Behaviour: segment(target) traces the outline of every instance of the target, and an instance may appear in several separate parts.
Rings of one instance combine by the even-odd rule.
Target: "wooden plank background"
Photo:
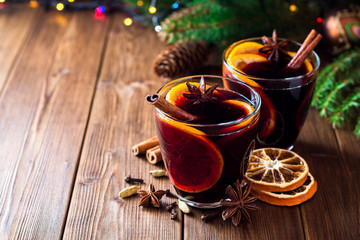
[[[143,28],[140,24],[130,28],[120,24],[125,15],[115,15],[109,34],[103,64],[91,114],[83,151],[76,180],[67,222],[63,239],[177,239],[181,232],[181,218],[177,221],[170,221],[170,215],[164,208],[160,211],[150,211],[153,209],[143,209],[137,206],[139,198],[135,197],[121,200],[117,197],[119,190],[130,185],[124,182],[124,178],[130,174],[134,177],[140,177],[144,179],[146,184],[142,184],[142,188],[148,190],[147,186],[151,181],[156,188],[166,189],[170,187],[169,181],[164,179],[154,179],[148,174],[149,170],[158,168],[147,163],[145,159],[133,156],[130,150],[132,145],[156,134],[153,116],[153,108],[145,103],[145,96],[157,90],[163,83],[155,77],[152,68],[154,59],[164,46],[153,33],[153,29]]]
[[[360,160],[360,145],[349,129],[333,130],[326,120],[320,118],[318,112],[312,109],[294,150],[307,160],[312,174],[318,182],[318,191],[312,199],[302,205],[294,207],[276,207],[259,201],[260,211],[251,212],[252,222],[236,227],[220,218],[205,224],[199,218],[206,211],[194,209],[190,215],[179,214],[177,221],[170,221],[170,215],[164,208],[157,210],[138,207],[139,196],[121,200],[116,196],[122,188],[129,186],[123,179],[128,175],[144,178],[146,183],[140,186],[145,190],[151,182],[158,189],[172,188],[168,178],[155,179],[148,174],[149,170],[165,168],[162,164],[152,166],[142,157],[134,157],[130,150],[132,145],[156,134],[153,108],[145,103],[144,99],[147,94],[155,92],[164,82],[153,73],[154,59],[165,46],[157,37],[153,29],[136,22],[130,27],[124,27],[123,20],[128,15],[118,12],[107,16],[103,19],[95,19],[92,11],[62,12],[45,12],[15,4],[0,13],[0,239],[360,239]],[[221,68],[204,68],[203,73],[221,74]],[[165,197],[161,200],[163,205],[174,201]]]
[[[23,239],[29,238],[36,239],[58,239],[61,235],[72,191],[72,187],[75,175],[95,84],[106,31],[106,23],[93,20],[91,13],[80,12],[76,14],[58,13],[47,14],[37,10],[37,20],[29,24],[32,28],[26,46],[22,49],[2,91],[0,102],[0,121],[1,143],[0,153],[2,178],[0,178],[1,198],[1,239]]]
[[[4,85],[8,75],[11,71],[11,67],[16,63],[17,57],[20,53],[26,42],[36,20],[36,11],[27,9],[20,6],[15,6],[13,8],[0,14],[0,27],[1,31],[0,40],[0,67],[0,93],[3,86]]]
[[[332,130],[330,124],[320,117],[316,111],[312,110],[295,148],[307,161],[309,165],[310,171],[318,183],[318,190],[315,196],[307,203],[300,206],[306,237],[308,239],[356,239],[359,234],[359,212],[351,212],[359,208],[358,193],[353,187],[356,185],[350,178],[348,169],[349,165],[348,159],[344,159],[339,149],[336,136]]]

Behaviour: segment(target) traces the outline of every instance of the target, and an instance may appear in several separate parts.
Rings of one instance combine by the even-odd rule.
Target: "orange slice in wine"
[[[299,187],[306,181],[309,170],[308,166],[305,160],[297,154],[289,150],[274,148],[262,148],[254,151],[250,159],[248,168],[245,176],[247,180],[253,183],[253,188],[256,189],[271,192],[280,192],[289,191]]]
[[[228,112],[229,111],[233,111],[234,108],[242,109],[244,112],[244,118],[249,115],[254,111],[254,107],[248,103],[247,103],[243,101],[232,99],[228,99],[228,100],[221,101],[226,104]],[[229,133],[236,131],[246,126],[247,126],[253,121],[256,116],[252,116],[244,121],[230,127],[224,128],[217,131],[216,130],[216,134],[220,134]]]
[[[303,185],[295,189],[290,191],[280,192],[270,192],[256,189],[252,189],[251,193],[258,196],[260,200],[274,205],[281,206],[294,206],[302,203],[310,199],[314,195],[317,190],[317,183],[312,175],[308,173],[306,180]]]
[[[260,124],[258,134],[259,138],[263,139],[271,135],[273,132],[275,128],[277,119],[276,115],[276,111],[274,106],[272,102],[265,92],[262,90],[258,88],[256,88],[256,90],[259,94],[261,98],[262,102],[261,112],[260,117]]]
[[[209,189],[215,185],[220,178],[222,173],[224,163],[222,155],[217,147],[204,133],[199,130],[177,121],[164,117],[158,115],[158,121],[159,137],[161,145],[162,154],[169,177],[173,184],[180,190],[191,193],[198,193]]]

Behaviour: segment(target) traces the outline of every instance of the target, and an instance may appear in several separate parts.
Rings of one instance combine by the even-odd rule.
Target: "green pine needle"
[[[349,73],[348,70],[360,66],[360,60],[359,62],[360,54],[359,49],[356,49],[350,52],[347,52],[339,56],[335,61],[335,62],[329,65],[322,70],[319,75],[317,85],[313,99],[312,105],[316,107],[322,107],[323,104],[328,95],[333,89],[335,85],[339,78],[343,79],[347,77]]]
[[[355,117],[353,116],[360,113],[360,87],[356,87],[358,88],[355,88],[353,94],[348,96],[347,98],[342,101],[340,106],[333,112],[335,112],[329,119],[329,120],[332,124],[334,128],[337,127],[341,127],[345,124],[348,117]]]
[[[330,115],[334,113],[336,111],[335,108],[341,103],[341,99],[345,96],[346,96],[346,93],[351,92],[353,87],[357,85],[360,85],[360,71],[352,71],[350,76],[342,81],[336,83],[331,86],[331,89],[327,96],[324,97],[322,104],[320,104],[319,108],[321,109],[320,114],[322,116]]]
[[[222,48],[224,43],[228,44],[233,41],[255,36],[262,36],[265,34],[271,34],[272,30],[276,27],[279,36],[286,37],[283,33],[293,32],[299,35],[299,30],[305,31],[302,24],[305,19],[315,15],[311,10],[303,6],[300,1],[295,1],[298,3],[299,11],[291,13],[288,8],[288,4],[282,0],[264,0],[260,1],[246,0],[239,1],[233,0],[226,1],[224,0],[188,0],[182,2],[186,7],[179,10],[168,16],[161,24],[162,30],[158,35],[169,43],[192,40],[203,40],[210,43],[214,43]],[[300,19],[304,20],[298,21]]]
[[[357,123],[355,127],[354,133],[357,138],[360,139],[360,117],[357,118]]]
[[[317,85],[312,103],[313,106],[320,110],[320,115],[327,118],[334,128],[341,128],[347,123],[352,123],[355,125],[354,134],[360,139],[360,60],[360,48],[356,48],[346,52],[341,55],[332,63],[326,66],[319,74]]]

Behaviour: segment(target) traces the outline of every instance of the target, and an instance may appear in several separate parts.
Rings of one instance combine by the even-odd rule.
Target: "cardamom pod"
[[[165,176],[167,172],[164,170],[151,170],[149,173],[154,177],[161,177]]]
[[[136,185],[132,185],[132,186],[125,188],[118,193],[119,197],[124,198],[129,197],[135,194],[140,188],[140,186]]]
[[[178,202],[178,206],[181,211],[185,213],[190,213],[191,211],[188,205],[184,202],[179,199]]]

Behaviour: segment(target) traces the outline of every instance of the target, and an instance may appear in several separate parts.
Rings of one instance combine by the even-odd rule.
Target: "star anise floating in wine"
[[[150,206],[158,208],[160,207],[160,203],[159,201],[162,197],[162,196],[166,194],[166,191],[162,190],[159,190],[155,191],[155,188],[152,183],[149,186],[149,191],[143,190],[139,190],[138,193],[141,197],[139,204],[139,206],[148,207]]]
[[[271,61],[275,62],[279,62],[281,57],[291,58],[285,49],[284,49],[290,42],[289,40],[285,40],[278,43],[277,34],[275,28],[272,35],[272,39],[268,38],[270,37],[264,36],[263,35],[262,40],[265,46],[259,49],[260,54],[261,53],[268,54],[268,60]]]
[[[199,87],[196,86],[191,84],[188,82],[186,82],[186,84],[190,92],[191,93],[184,93],[183,96],[188,99],[191,100],[193,100],[193,104],[197,104],[209,101],[213,101],[217,99],[216,98],[212,96],[214,91],[218,86],[218,84],[215,85],[207,89],[206,90],[206,85],[203,75],[200,80]]]
[[[233,188],[230,184],[226,189],[226,196],[230,199],[221,199],[220,204],[226,208],[222,213],[223,220],[232,219],[232,223],[236,226],[241,222],[242,214],[248,222],[251,222],[250,216],[247,210],[255,210],[259,209],[254,203],[258,198],[255,196],[249,196],[251,189],[251,183],[246,184],[243,190],[238,179],[233,185]]]

